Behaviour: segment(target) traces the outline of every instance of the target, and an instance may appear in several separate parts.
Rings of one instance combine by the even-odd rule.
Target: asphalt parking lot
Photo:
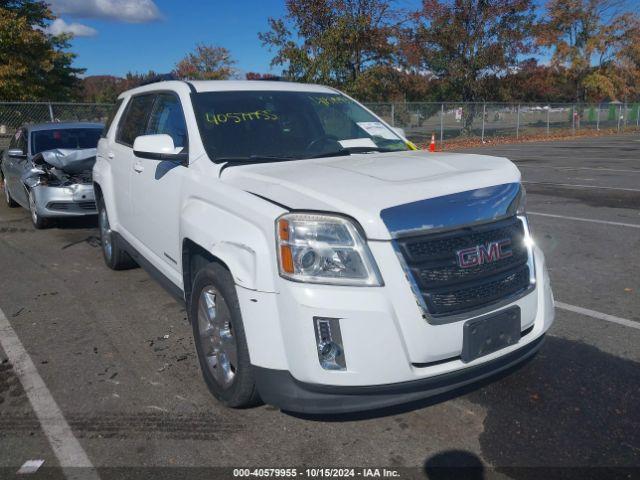
[[[0,333],[13,352],[27,351],[34,368],[17,373],[5,349],[0,348],[0,477],[11,477],[26,460],[43,459],[45,463],[33,478],[62,475],[57,466],[75,464],[93,466],[99,478],[126,478],[120,467],[172,467],[156,471],[155,479],[180,471],[183,478],[191,477],[175,467],[235,467],[350,466],[407,467],[406,475],[421,476],[433,465],[483,465],[487,477],[525,479],[550,477],[537,467],[561,468],[552,475],[600,478],[610,475],[625,479],[640,475],[640,159],[640,135],[478,148],[469,151],[510,157],[521,169],[528,193],[528,206],[534,237],[546,255],[557,305],[556,320],[538,356],[514,373],[442,399],[364,415],[337,417],[299,417],[265,406],[239,411],[222,408],[209,394],[202,381],[184,308],[140,269],[114,273],[103,265],[95,221],[65,222],[47,231],[34,231],[25,210],[0,206],[0,311]],[[24,389],[29,389],[38,405],[35,409]],[[50,442],[62,442],[55,454]],[[17,377],[33,379],[25,386]]]

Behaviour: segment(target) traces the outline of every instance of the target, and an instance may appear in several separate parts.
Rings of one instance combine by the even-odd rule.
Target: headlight
[[[301,282],[343,285],[378,286],[382,284],[379,272],[369,249],[355,225],[347,219],[337,216],[308,213],[291,213],[283,215],[276,220],[276,235],[280,276],[285,278]]]

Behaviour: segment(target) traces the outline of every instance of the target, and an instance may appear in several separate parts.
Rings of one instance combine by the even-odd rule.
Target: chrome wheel
[[[99,224],[101,236],[101,240],[102,246],[105,256],[109,259],[111,259],[113,250],[112,238],[110,226],[107,215],[106,209],[104,207],[100,209],[99,218]]]
[[[228,307],[222,295],[212,286],[206,286],[201,292],[198,307],[198,323],[199,339],[201,350],[206,360],[207,368],[217,383],[224,389],[229,388],[233,383],[238,367],[238,351],[231,321],[231,315]]]
[[[33,223],[37,225],[39,223],[39,219],[36,207],[34,196],[32,191],[29,191],[28,199],[29,203],[30,211],[33,222]]]
[[[11,197],[8,189],[8,185],[6,179],[4,179],[3,182],[3,187],[5,195],[6,202],[9,206],[12,202],[11,201]]]

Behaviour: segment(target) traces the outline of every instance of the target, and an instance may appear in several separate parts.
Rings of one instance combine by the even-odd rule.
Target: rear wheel
[[[34,194],[32,190],[29,189],[28,196],[30,215],[33,224],[36,229],[44,229],[50,227],[51,223],[50,219],[42,217],[37,211]]]
[[[236,408],[248,407],[257,404],[259,400],[249,356],[239,304],[233,280],[229,271],[219,264],[211,263],[196,274],[189,304],[189,316],[191,320],[199,362],[206,383],[210,391],[220,402],[229,407]]]
[[[119,240],[112,230],[111,230],[107,212],[103,202],[99,199],[98,204],[98,215],[102,250],[105,263],[111,270],[123,270],[136,267],[136,263],[126,251],[120,247]]]
[[[11,196],[10,191],[9,193],[8,184],[6,179],[7,178],[3,179],[3,188],[5,196],[5,200],[7,204],[10,208],[14,208],[18,206],[17,202],[15,202]]]

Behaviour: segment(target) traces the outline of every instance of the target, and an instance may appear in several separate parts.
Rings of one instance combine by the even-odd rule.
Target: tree
[[[223,47],[203,44],[198,44],[193,52],[186,55],[176,66],[174,73],[178,78],[196,80],[223,80],[231,78],[236,73],[234,66],[236,62],[232,59],[230,51]]]
[[[526,102],[568,102],[572,101],[574,93],[573,85],[570,80],[565,68],[561,66],[541,65],[534,59],[528,59],[520,62],[517,70],[498,79],[498,85],[496,89],[496,96],[491,100]]]
[[[613,64],[620,56],[625,46],[629,49],[633,49],[632,44],[640,40],[637,33],[637,15],[621,11],[624,2],[620,0],[550,0],[547,4],[547,20],[541,23],[538,34],[538,45],[552,49],[552,62],[556,65],[561,65],[568,69],[575,87],[575,102],[615,95],[614,79],[620,72],[616,73]]]
[[[392,40],[395,30],[396,13],[392,7],[393,2],[382,0],[286,0],[287,15],[279,19],[269,18],[270,31],[258,34],[262,43],[276,53],[270,65],[283,67],[284,76],[292,80],[321,83],[339,86],[349,90],[366,70],[374,66],[390,65],[394,51]]]
[[[414,24],[405,29],[401,44],[405,61],[409,67],[430,72],[440,79],[443,94],[452,100],[475,102],[485,99],[493,94],[497,76],[508,74],[517,64],[520,56],[533,51],[534,6],[530,0],[423,0],[422,8],[413,14]],[[472,108],[466,108],[463,131],[469,133],[476,111]]]
[[[519,56],[533,51],[533,41],[534,15],[532,2],[528,0],[423,0],[422,9],[414,14],[416,25],[403,36],[403,46],[408,64],[430,72],[444,81],[453,99],[471,102],[485,99],[489,92],[483,86],[484,81],[495,75],[507,74],[518,65]]]
[[[24,0],[5,0],[0,5],[0,99],[5,100],[25,101],[48,100],[67,100],[73,98],[77,92],[79,81],[77,75],[83,73],[85,69],[73,68],[72,65],[75,55],[66,51],[69,46],[69,35],[52,36],[46,33],[45,28],[54,17],[46,3],[42,1]]]
[[[245,75],[246,80],[278,80],[281,78],[276,75],[275,75],[269,73],[247,72]]]

